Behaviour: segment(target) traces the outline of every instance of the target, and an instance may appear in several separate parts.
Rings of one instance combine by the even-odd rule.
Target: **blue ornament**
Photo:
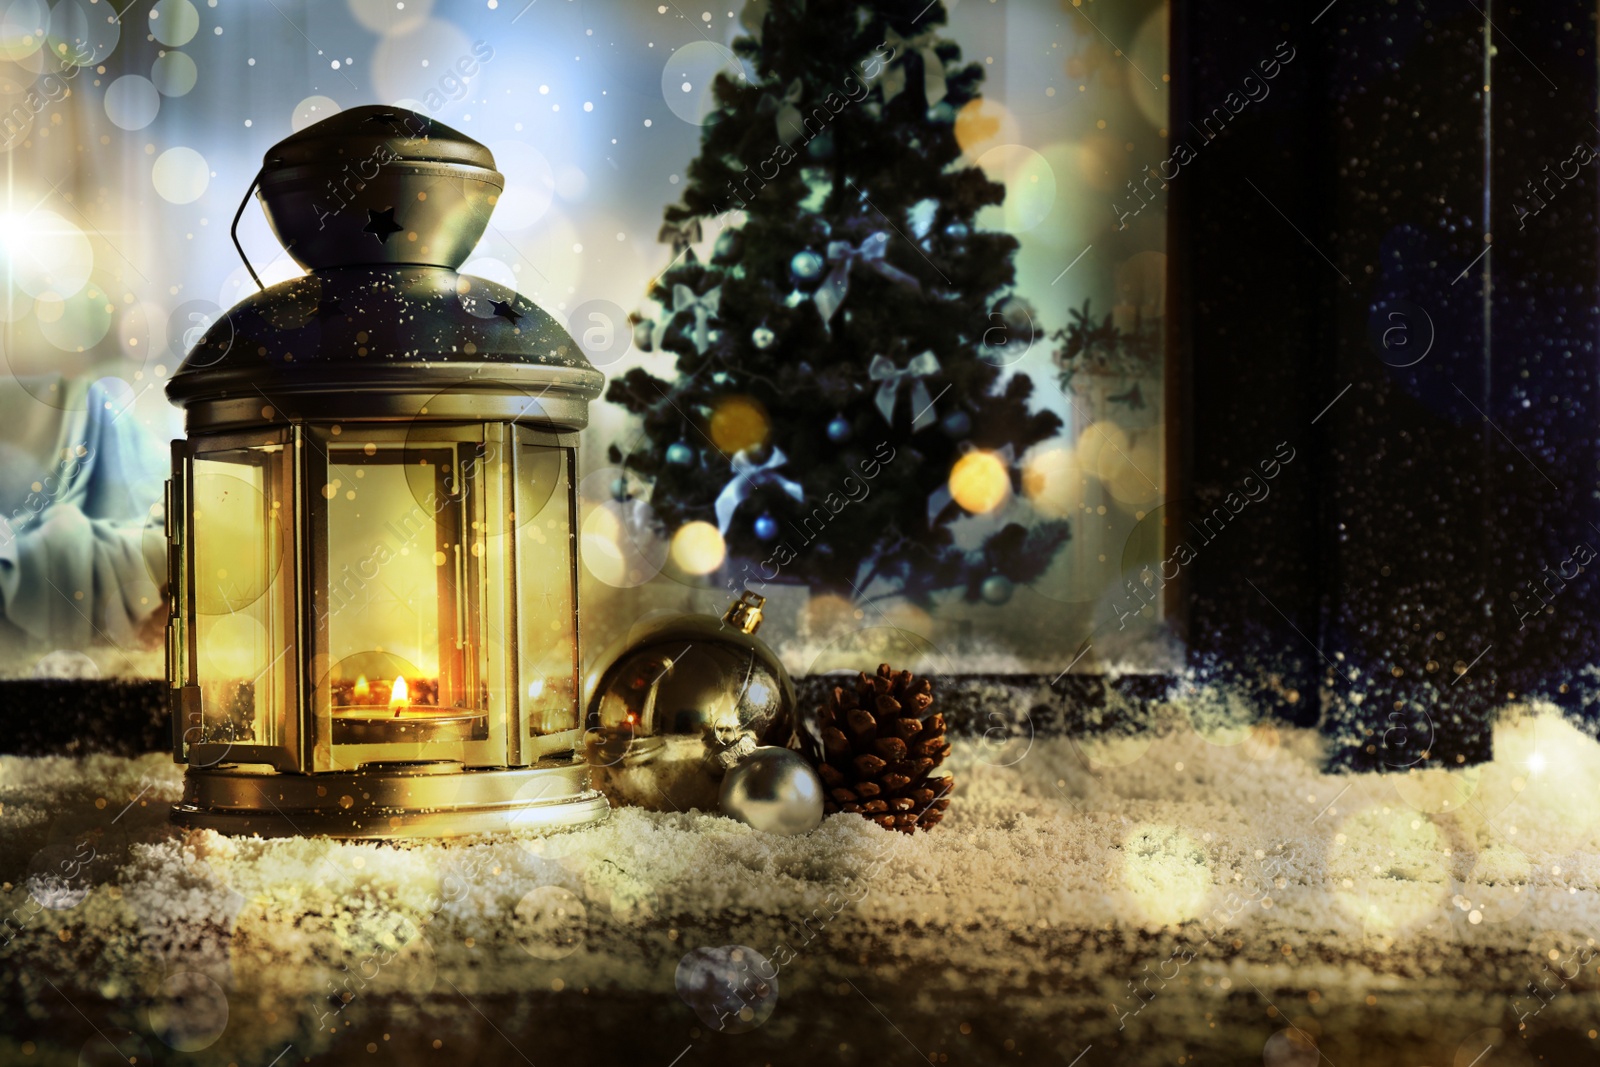
[[[784,300],[785,306],[791,308],[797,308],[808,299],[806,294],[797,289],[788,293]]]
[[[850,438],[852,430],[850,423],[842,416],[836,416],[827,426],[827,435],[832,442],[841,443]]]
[[[980,595],[986,603],[997,606],[1007,603],[1012,597],[1014,590],[1014,585],[1012,581],[1002,575],[995,574],[985,578],[980,586]]]
[[[731,261],[738,258],[742,251],[743,237],[741,230],[728,229],[722,232],[716,240],[713,250],[713,261],[721,263]]]
[[[825,262],[822,256],[814,251],[808,249],[797,253],[792,258],[790,264],[790,273],[796,283],[817,281],[821,276],[825,267]]]
[[[680,465],[688,465],[693,463],[695,458],[694,449],[682,442],[676,442],[668,446],[666,453],[666,460],[669,464]]]
[[[629,498],[627,481],[625,477],[619,477],[614,479],[611,485],[611,493],[614,500],[621,501],[625,501]]]
[[[779,531],[778,522],[769,514],[763,514],[754,521],[754,533],[761,541],[769,541],[776,537]]]
[[[751,337],[752,343],[759,349],[767,349],[775,339],[775,332],[765,326],[761,326],[753,330]]]
[[[967,412],[959,409],[945,416],[941,423],[942,431],[951,438],[960,439],[966,437],[971,431],[971,419]]]
[[[951,222],[944,228],[944,232],[947,237],[957,240],[965,239],[969,234],[969,229],[967,225],[961,222]]]
[[[712,379],[715,384],[725,384],[729,379],[729,374],[719,371],[712,374]]]

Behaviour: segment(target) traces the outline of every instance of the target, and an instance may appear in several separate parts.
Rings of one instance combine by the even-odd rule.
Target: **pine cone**
[[[825,787],[824,812],[857,812],[887,828],[909,833],[920,827],[927,829],[941,821],[949,804],[953,780],[950,776],[928,777],[950,752],[942,713],[928,713],[932,703],[932,684],[926,679],[915,679],[910,671],[893,671],[888,664],[881,664],[873,677],[861,672],[853,687],[836,686],[817,714],[822,752],[809,752]]]

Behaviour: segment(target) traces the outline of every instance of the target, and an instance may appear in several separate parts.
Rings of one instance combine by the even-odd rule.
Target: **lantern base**
[[[573,828],[604,819],[611,808],[603,795],[589,788],[585,761],[575,758],[547,760],[532,768],[464,769],[458,762],[436,761],[366,765],[356,770],[295,775],[233,765],[187,771],[182,802],[174,806],[171,818],[177,825],[238,835],[373,838],[444,837],[515,831],[545,832]]]

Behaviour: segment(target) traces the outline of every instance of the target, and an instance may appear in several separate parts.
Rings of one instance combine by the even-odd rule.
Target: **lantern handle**
[[[247,257],[237,235],[237,226],[251,196],[259,186],[263,171],[259,169],[249,188],[245,194],[234,217],[230,233],[234,244],[247,270],[260,289],[264,291],[265,287]]]

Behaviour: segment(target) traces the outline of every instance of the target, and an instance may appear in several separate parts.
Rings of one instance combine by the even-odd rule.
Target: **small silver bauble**
[[[725,774],[720,791],[721,812],[765,832],[791,836],[809,832],[820,824],[823,814],[823,785],[817,773],[803,756],[788,749],[768,746],[757,748]]]

